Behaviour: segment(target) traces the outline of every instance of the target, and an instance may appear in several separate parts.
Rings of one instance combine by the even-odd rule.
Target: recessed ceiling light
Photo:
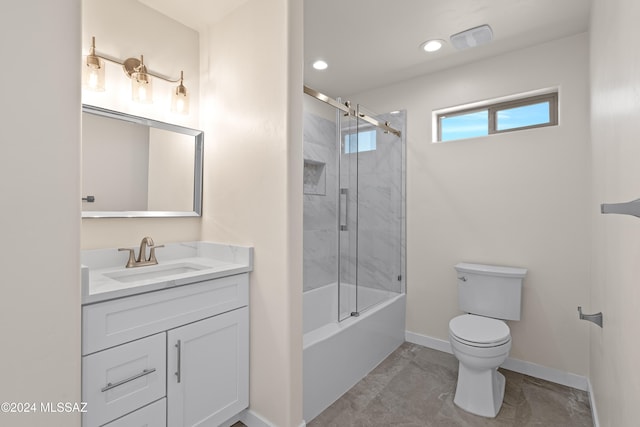
[[[317,60],[312,65],[314,69],[319,70],[324,70],[328,68],[328,63],[322,60]]]
[[[444,46],[444,40],[435,39],[424,42],[421,46],[422,49],[427,52],[435,52],[442,48],[443,44]]]

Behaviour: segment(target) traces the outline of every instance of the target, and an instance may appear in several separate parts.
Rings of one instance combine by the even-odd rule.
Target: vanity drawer
[[[166,427],[166,397],[158,401],[139,409],[134,412],[105,425],[103,427]]]
[[[147,293],[95,304],[83,306],[82,354],[85,355],[166,330],[241,307],[248,304],[248,273],[236,275]]]
[[[162,333],[83,357],[82,364],[82,400],[87,403],[87,412],[83,414],[83,427],[101,426],[110,421],[122,416],[159,399],[166,395],[166,333]]]

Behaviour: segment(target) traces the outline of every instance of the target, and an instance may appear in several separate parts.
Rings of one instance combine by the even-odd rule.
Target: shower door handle
[[[348,194],[348,188],[340,188],[339,210],[340,216],[340,223],[339,227],[340,231],[348,231],[348,201],[349,203]],[[342,211],[343,211],[342,207],[344,206],[344,222],[343,220]],[[344,195],[344,201],[342,200]]]

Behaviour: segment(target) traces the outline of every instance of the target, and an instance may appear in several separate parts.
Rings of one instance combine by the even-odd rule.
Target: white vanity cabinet
[[[168,365],[174,372],[168,377],[167,386],[168,407],[167,412],[168,426],[175,427],[208,426],[217,426],[248,406],[248,314],[248,307],[239,309],[168,331],[167,335],[168,353]]]
[[[215,427],[248,407],[249,340],[248,272],[226,277],[120,298],[83,306],[82,400],[87,402],[87,412],[83,414],[83,427],[185,427],[190,426]]]

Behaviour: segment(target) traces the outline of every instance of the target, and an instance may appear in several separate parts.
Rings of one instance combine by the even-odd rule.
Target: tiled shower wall
[[[303,290],[307,291],[328,284],[337,282],[337,240],[338,236],[337,225],[337,130],[335,122],[305,111],[303,119],[304,135],[303,154],[305,161],[305,180],[303,240],[304,250],[303,279],[304,283]]]
[[[376,133],[377,146],[374,150],[342,155],[340,166],[342,170],[342,180],[339,187],[348,188],[348,231],[338,232],[338,163],[339,149],[336,123],[305,111],[304,124],[305,191],[304,203],[304,292],[338,281],[338,238],[340,238],[340,260],[341,282],[372,288],[397,292],[401,292],[404,281],[405,237],[404,218],[404,144],[401,138],[378,129]],[[389,121],[392,127],[405,131],[406,112],[376,116],[381,121]],[[345,119],[342,124],[341,141],[345,132],[355,132],[355,119]]]

